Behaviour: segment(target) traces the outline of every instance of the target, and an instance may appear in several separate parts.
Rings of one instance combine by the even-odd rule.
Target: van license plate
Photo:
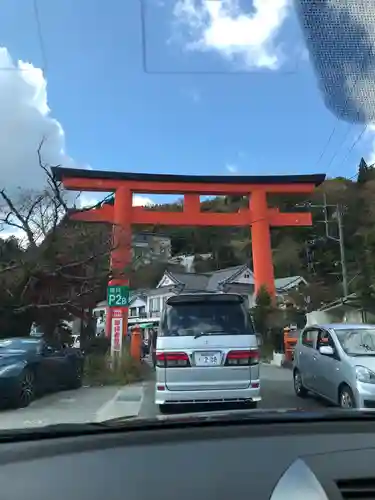
[[[204,353],[196,353],[195,356],[195,364],[198,366],[215,366],[220,364],[220,354],[216,352],[206,352]]]

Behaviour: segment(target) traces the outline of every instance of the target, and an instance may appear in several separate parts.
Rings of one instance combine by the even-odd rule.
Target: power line
[[[351,127],[349,126],[346,134],[340,145],[336,150],[331,158],[331,159],[326,167],[327,171],[328,170],[337,156],[339,151],[341,148],[341,147],[345,142],[348,137],[351,130]],[[331,135],[332,137],[332,134]]]
[[[350,154],[358,143],[362,138],[368,127],[368,125],[365,125],[362,130],[358,135],[347,152],[347,153],[342,160],[339,166],[343,165],[345,161],[346,161]]]
[[[38,1],[39,0],[32,0],[33,4],[33,12],[36,24],[37,30],[37,35],[41,53],[43,68],[43,72],[44,74],[47,70],[47,61],[46,48],[44,39],[42,26],[39,6]]]

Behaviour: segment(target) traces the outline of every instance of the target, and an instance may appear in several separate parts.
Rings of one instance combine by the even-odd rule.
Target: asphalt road
[[[144,383],[134,384],[123,387],[85,387],[72,391],[65,391],[49,395],[35,401],[27,408],[0,411],[0,431],[6,429],[17,429],[63,423],[82,423],[99,421],[122,416],[137,416],[147,418],[159,417],[158,407],[154,404],[154,379]],[[293,387],[292,374],[290,370],[262,364],[261,371],[261,382],[262,400],[258,407],[272,409],[288,409],[293,408],[314,409],[328,407],[327,403],[312,397],[301,399],[295,396]],[[179,413],[190,413],[206,411],[240,410],[244,407],[221,405],[195,405],[191,407],[184,407]]]
[[[106,419],[107,413],[107,408],[112,411],[109,405],[119,392],[119,387],[82,387],[81,389],[68,391],[64,391],[45,396],[35,401],[29,406],[24,408],[4,410],[0,411],[0,431],[6,429],[18,429],[65,423],[81,423],[96,422],[98,415],[103,415],[102,420]],[[110,413],[107,418],[111,417]]]
[[[326,402],[310,396],[305,399],[298,398],[294,392],[292,376],[291,370],[268,365],[262,365],[261,370],[261,386],[262,400],[259,404],[259,408],[272,409],[293,409],[297,408],[306,409],[316,409],[330,406]],[[139,415],[140,417],[151,418],[159,415],[158,407],[154,403],[154,383],[151,381],[145,385],[143,399]],[[181,411],[186,412],[217,410],[222,410],[224,407],[216,406],[199,405],[195,407],[186,407]],[[237,406],[225,406],[225,408],[234,409],[242,409]]]

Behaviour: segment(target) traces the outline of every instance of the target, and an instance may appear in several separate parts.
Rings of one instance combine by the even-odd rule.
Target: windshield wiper
[[[375,410],[359,410],[355,409],[345,410],[330,410],[326,408],[322,411],[314,411],[297,408],[296,409],[278,410],[263,409],[228,412],[211,412],[182,416],[171,415],[152,418],[140,418],[136,416],[127,416],[106,420],[102,422],[62,424],[48,425],[43,427],[0,430],[0,443],[30,441],[38,441],[44,439],[53,439],[97,434],[133,431],[138,430],[151,430],[159,428],[186,428],[192,426],[211,426],[257,424],[277,422],[281,423],[356,420],[375,420]]]
[[[361,347],[365,349],[367,351],[374,352],[374,349],[372,348],[367,344],[360,344],[359,347]]]
[[[103,432],[103,430],[108,428],[108,424],[104,422],[91,422],[87,423],[65,423],[42,426],[19,428],[0,430],[0,443],[8,442],[37,440],[82,435],[92,433]]]
[[[196,339],[203,336],[208,336],[211,334],[208,332],[200,332],[194,335],[194,339]]]
[[[212,330],[205,332],[201,332],[197,333],[194,337],[194,339],[198,338],[202,336],[219,335],[223,334],[223,336],[226,332],[222,330]]]
[[[371,409],[362,410],[358,409],[338,410],[334,408],[330,409],[325,408],[320,411],[301,408],[293,408],[289,409],[265,409],[209,412],[203,412],[194,414],[178,415],[163,415],[153,418],[143,418],[135,417],[130,420],[125,420],[121,417],[103,422],[115,430],[123,428],[127,430],[136,429],[143,430],[159,428],[187,427],[191,426],[218,425],[243,425],[247,423],[298,422],[309,421],[313,422],[324,421],[353,420],[375,420],[375,411]]]

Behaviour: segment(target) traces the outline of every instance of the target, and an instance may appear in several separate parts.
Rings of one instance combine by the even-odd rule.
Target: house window
[[[250,274],[249,273],[245,273],[244,278],[246,279],[250,278]]]
[[[139,306],[139,313],[140,315],[144,315],[146,313],[146,309],[145,306],[141,306],[140,308]]]
[[[131,307],[130,310],[130,314],[131,318],[132,316],[136,316],[136,309],[138,308],[134,307]]]
[[[150,308],[151,312],[159,312],[160,310],[160,297],[158,297],[150,299]]]

